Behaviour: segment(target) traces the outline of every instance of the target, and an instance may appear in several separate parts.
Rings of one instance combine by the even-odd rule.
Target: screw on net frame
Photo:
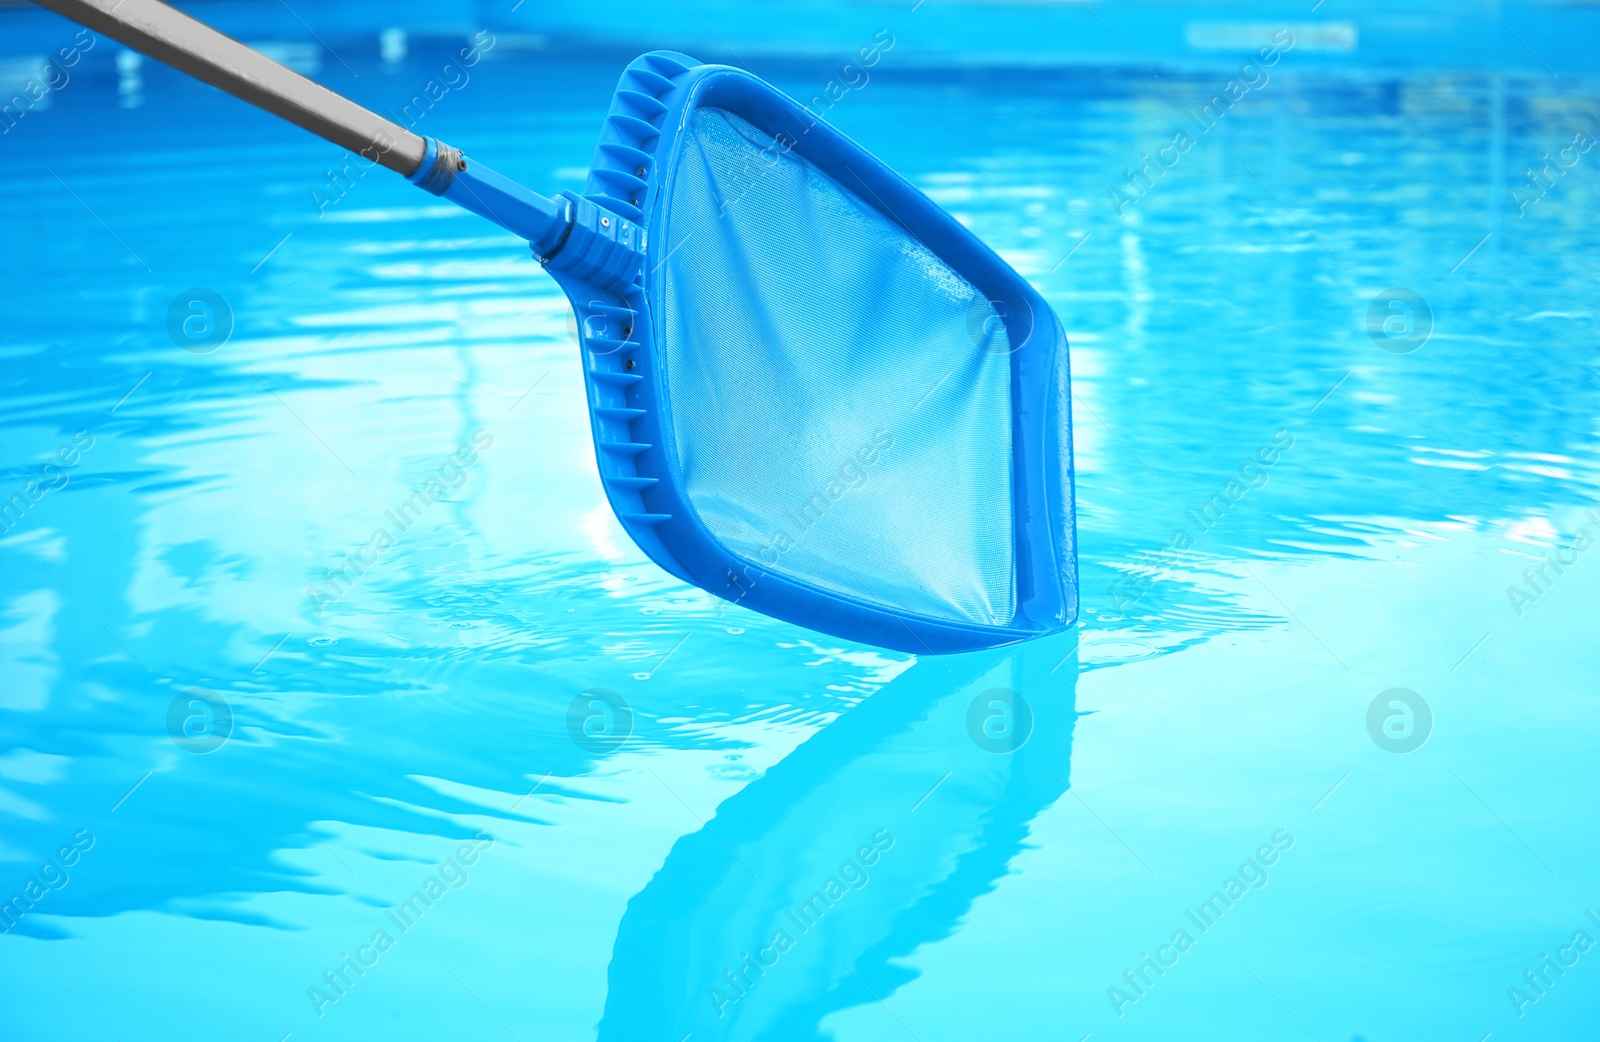
[[[414,135],[156,0],[38,0],[61,13],[373,160],[527,240],[576,310],[599,472],[618,521],[657,564],[690,584],[763,613],[848,639],[913,653],[963,651],[1011,643],[1065,628],[1077,615],[1077,588],[1067,344],[1055,314],[1022,278],[959,223],[865,150],[751,73],[657,50],[629,64],[614,95],[584,193],[542,198],[432,138]]]

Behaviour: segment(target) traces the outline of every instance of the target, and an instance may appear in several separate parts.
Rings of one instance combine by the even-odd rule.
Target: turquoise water
[[[1600,591],[1597,437],[1595,151],[1533,192],[1523,171],[1600,126],[1590,81],[1439,73],[1397,79],[1296,69],[1292,53],[1209,129],[1193,119],[1227,74],[882,72],[840,99],[830,117],[962,219],[1038,285],[1072,340],[1084,612],[1076,635],[991,653],[927,660],[841,643],[716,602],[649,565],[611,519],[592,460],[577,353],[564,300],[517,242],[377,171],[328,185],[333,149],[155,67],[89,69],[0,139],[11,268],[0,449],[11,509],[0,545],[0,894],[33,895],[0,944],[6,1039],[840,1039],[1574,1039],[1600,1010],[1600,939],[1595,607]],[[507,39],[419,125],[543,191],[577,188],[623,54],[559,59]],[[391,104],[421,87],[458,45],[415,41],[403,60],[334,42],[359,78],[338,83],[371,104]],[[795,95],[815,92],[831,67],[766,60],[755,67]],[[1194,142],[1136,193],[1123,173],[1182,132]]]

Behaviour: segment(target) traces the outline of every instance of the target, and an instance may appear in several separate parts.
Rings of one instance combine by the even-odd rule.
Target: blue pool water
[[[1593,80],[1423,71],[1398,78],[1298,65],[1292,50],[1210,128],[1198,114],[1228,72],[879,70],[829,116],[970,226],[1040,288],[1068,328],[1074,368],[1083,615],[1075,635],[989,653],[928,660],[842,643],[717,602],[648,564],[610,517],[592,459],[578,359],[565,300],[516,241],[378,171],[327,182],[338,151],[150,64],[95,62],[0,139],[0,204],[10,256],[0,442],[8,514],[0,559],[0,895],[35,895],[0,943],[6,1040],[375,1039],[664,1040],[1444,1040],[1581,1038],[1600,1006],[1600,925],[1595,624],[1600,582],[1596,335],[1598,151],[1573,151],[1536,194],[1523,171],[1600,128]],[[623,54],[557,55],[509,35],[419,125],[544,192],[579,188]],[[460,41],[412,39],[404,58],[336,40],[322,72],[368,104],[397,105],[456,53]],[[827,83],[830,64],[764,59],[755,69],[798,96]],[[329,581],[382,529],[393,538],[345,589]],[[1126,172],[1148,153],[1173,165],[1131,193]],[[997,700],[1028,739],[1013,752],[993,735]],[[219,347],[205,323],[226,311],[232,332]]]

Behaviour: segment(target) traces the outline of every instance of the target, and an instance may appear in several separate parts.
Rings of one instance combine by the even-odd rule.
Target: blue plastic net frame
[[[698,63],[685,55],[658,50],[633,61],[624,72],[602,132],[584,198],[601,209],[644,227],[645,260],[633,284],[619,295],[554,272],[576,310],[600,476],[617,518],[642,550],[665,570],[728,601],[838,637],[911,653],[951,653],[1005,645],[1064,629],[1075,620],[1078,608],[1068,353],[1065,335],[1051,308],[1025,280],[947,213],[875,157],[773,87],[742,69]],[[984,625],[913,610],[777,571],[755,556],[736,552],[714,536],[690,498],[674,432],[674,398],[664,350],[665,265],[672,249],[668,205],[694,116],[702,108],[717,108],[750,125],[898,227],[976,290],[1003,322],[1009,368],[1011,565],[1009,614],[1002,624]]]

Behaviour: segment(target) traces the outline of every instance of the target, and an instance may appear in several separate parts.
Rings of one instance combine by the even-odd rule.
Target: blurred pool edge
[[[764,58],[801,57],[851,62],[885,32],[893,38],[895,68],[1115,66],[1173,72],[1238,66],[1274,29],[1287,29],[1298,38],[1297,64],[1368,72],[1443,70],[1525,72],[1554,78],[1590,75],[1600,66],[1600,3],[1595,0],[1490,0],[1486,4],[1440,0],[1238,0],[1232,3],[1201,0],[1011,0],[805,0],[797,3],[757,0],[594,0],[581,4],[488,4],[467,0],[328,1],[294,10],[269,0],[217,0],[179,4],[223,31],[251,42],[334,42],[378,49],[380,31],[397,28],[415,36],[466,36],[483,29],[508,36],[512,45],[564,54],[673,48],[705,60],[758,66]],[[60,17],[24,0],[0,0],[0,66],[51,54],[72,36]],[[0,75],[0,90],[12,91],[12,76]]]

